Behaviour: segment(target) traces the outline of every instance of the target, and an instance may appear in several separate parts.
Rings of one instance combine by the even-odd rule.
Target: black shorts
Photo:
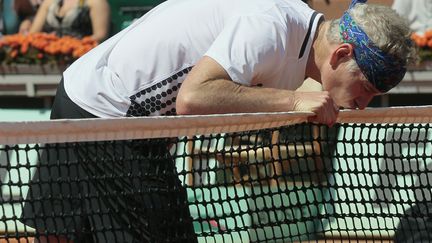
[[[418,201],[411,207],[407,209],[402,217],[400,217],[400,221],[394,235],[394,239],[393,239],[395,243],[411,243],[432,242],[432,203],[427,201]]]
[[[30,185],[21,220],[25,224],[37,230],[37,237],[51,235],[63,236],[75,242],[193,242],[197,241],[188,207],[186,191],[182,186],[177,176],[175,165],[168,148],[170,140],[164,139],[153,139],[151,140],[137,140],[48,144],[41,146],[40,160]],[[67,95],[61,82],[52,108],[51,119],[69,118],[70,119],[95,117],[72,102]]]

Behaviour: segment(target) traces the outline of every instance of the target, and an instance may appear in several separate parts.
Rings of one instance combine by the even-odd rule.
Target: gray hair
[[[416,59],[416,50],[410,38],[411,34],[411,30],[407,20],[399,15],[394,10],[387,6],[370,4],[363,4],[359,3],[349,10],[350,15],[369,37],[375,45],[385,52],[401,59],[402,60],[406,60],[407,64],[413,63]],[[330,20],[330,24],[326,36],[326,37],[330,43],[341,43],[342,41],[340,34],[339,25],[340,19]],[[359,68],[353,59],[348,65],[350,71],[357,71]]]

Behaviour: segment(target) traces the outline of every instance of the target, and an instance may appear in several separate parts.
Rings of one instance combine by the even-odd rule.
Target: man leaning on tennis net
[[[404,20],[388,7],[366,4],[362,1],[354,1],[340,19],[328,20],[299,0],[292,1],[280,0],[185,0],[163,2],[130,26],[107,40],[71,65],[64,73],[52,109],[51,119],[97,118],[191,114],[288,111],[311,111],[316,114],[309,121],[333,126],[340,108],[364,109],[374,96],[387,92],[401,81],[414,54],[409,28]],[[109,180],[83,188],[81,184],[74,184],[67,190],[31,183],[27,201],[38,198],[38,204],[26,203],[21,221],[41,232],[35,241],[44,242],[52,235],[61,239],[79,242],[197,242],[187,204],[186,193],[176,175],[174,162],[170,157],[166,143],[143,142],[123,148],[112,145],[112,153],[123,153],[135,156],[152,154],[154,158],[134,162],[127,166],[118,164],[95,167],[87,163],[79,164],[75,175],[58,172],[58,178],[100,176],[106,171],[144,175],[141,181],[129,180]],[[96,195],[110,190],[120,192],[118,197],[93,204],[92,200],[82,201],[66,200],[75,194]],[[59,157],[64,160],[76,157],[78,161],[86,161],[99,153],[96,145],[84,151],[77,150]],[[305,92],[295,91],[306,77],[310,77],[322,84],[324,92]],[[42,156],[41,163],[58,163],[48,151]],[[48,203],[51,194],[65,199],[58,206]],[[49,171],[37,171],[33,181],[48,175]],[[44,215],[51,215],[51,223],[43,222]],[[74,216],[59,223],[64,214]],[[104,212],[103,217],[94,217],[95,212]],[[143,193],[126,193],[136,191]]]

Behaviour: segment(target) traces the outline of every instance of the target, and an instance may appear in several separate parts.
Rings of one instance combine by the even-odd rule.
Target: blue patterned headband
[[[385,93],[398,84],[403,78],[406,72],[406,62],[384,52],[373,43],[362,29],[357,24],[352,18],[346,10],[340,20],[340,34],[344,43],[349,43],[353,45],[354,57],[358,66],[369,82],[373,84],[380,92]],[[353,0],[349,8],[350,9],[358,3],[364,3],[368,0]]]

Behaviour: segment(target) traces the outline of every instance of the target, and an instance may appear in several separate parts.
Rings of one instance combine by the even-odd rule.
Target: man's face
[[[373,85],[364,78],[363,74],[359,71],[353,73],[348,71],[346,65],[340,65],[337,69],[333,70],[329,70],[329,73],[323,78],[327,79],[323,84],[325,90],[329,92],[334,101],[339,107],[349,109],[363,109],[367,106],[374,96],[381,94]]]
[[[374,96],[381,94],[365,77],[360,70],[353,71],[354,53],[352,44],[343,43],[330,46],[331,52],[321,70],[321,80],[324,90],[328,91],[333,100],[339,107],[349,109],[364,109],[370,102]]]

